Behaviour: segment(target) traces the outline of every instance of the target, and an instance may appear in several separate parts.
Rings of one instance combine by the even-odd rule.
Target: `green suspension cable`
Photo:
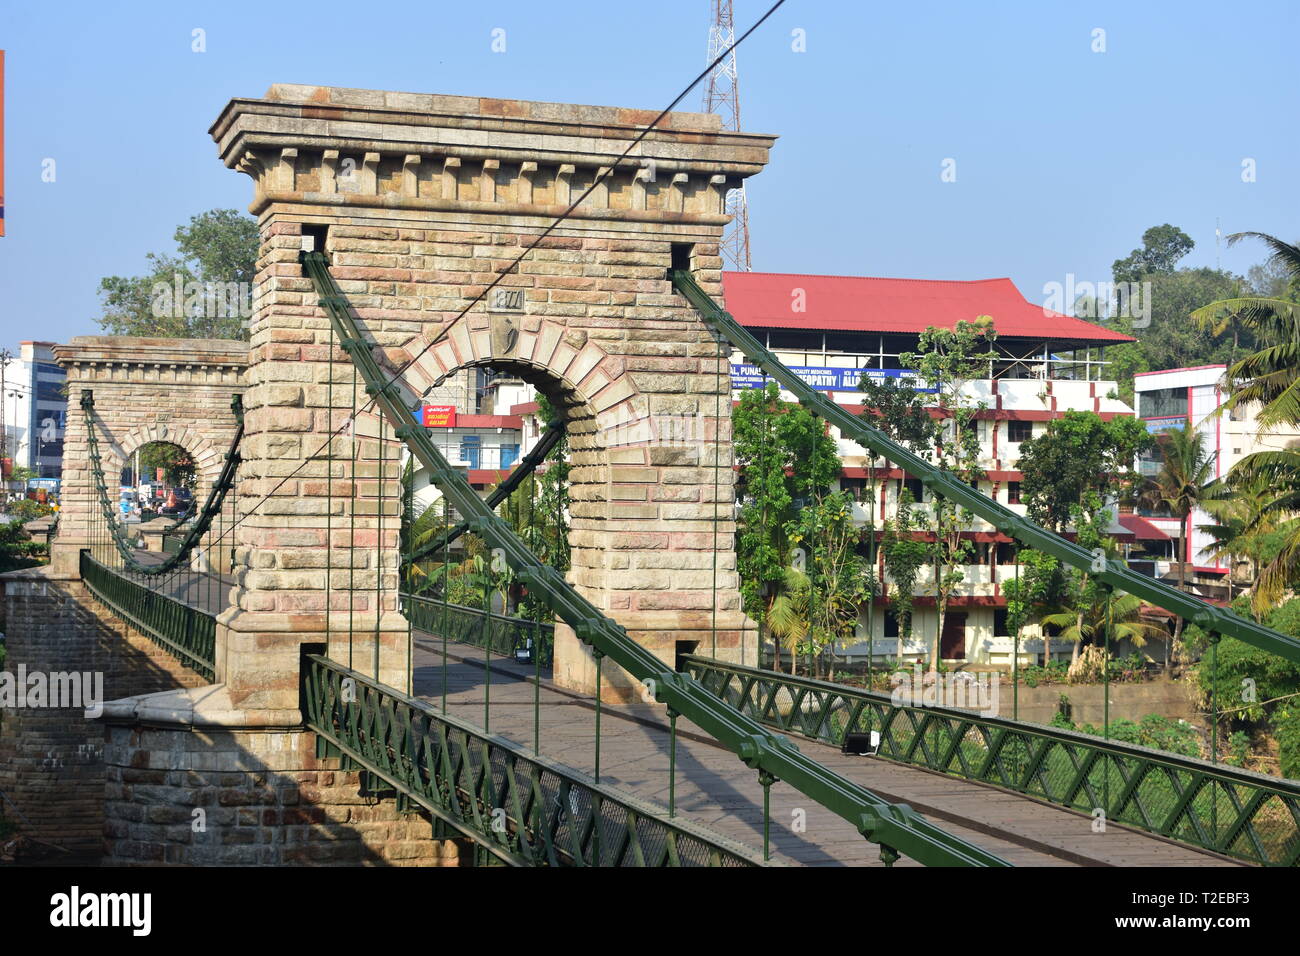
[[[378,475],[376,489],[377,532],[375,555],[375,607],[374,662],[375,681],[380,681],[380,647],[383,605],[383,588],[385,547],[384,530],[384,514],[386,503],[386,489],[387,458],[384,435],[386,420],[382,415],[378,415],[376,455],[378,464]]]
[[[717,660],[717,572],[720,472],[722,418],[721,414],[722,400],[722,385],[723,345],[719,342],[719,349],[715,371],[715,415],[714,458],[712,552],[712,570],[711,601],[712,605],[711,626],[712,657]]]
[[[445,714],[447,710],[448,682],[448,641],[447,637],[448,619],[449,560],[447,547],[448,536],[444,533],[444,539],[442,560],[443,582],[442,595],[443,611],[441,628],[442,650],[442,709]],[[450,502],[446,494],[442,494],[444,518],[444,531],[450,531]]]
[[[358,371],[354,361],[352,368],[351,417],[348,423],[349,436],[351,445],[350,454],[349,491],[350,495],[349,512],[348,598],[348,668],[354,669],[354,634],[356,541],[355,535],[357,487],[358,428],[359,424],[357,403]]]
[[[325,626],[327,655],[332,654],[332,553],[333,549],[332,526],[333,498],[333,463],[335,451],[334,419],[335,411],[334,392],[336,336],[333,324],[330,322],[330,333],[328,359],[327,408],[326,426],[330,433],[325,449],[325,480],[327,495],[327,508],[325,518],[325,540],[326,562],[325,589]]]

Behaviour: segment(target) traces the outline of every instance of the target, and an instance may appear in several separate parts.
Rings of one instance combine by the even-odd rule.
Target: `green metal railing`
[[[210,681],[215,680],[215,617],[161,593],[154,591],[106,566],[92,556],[87,549],[80,553],[80,572],[83,581],[92,595],[126,622],[172,654],[179,662]]]
[[[948,708],[896,703],[886,694],[690,656],[683,669],[714,695],[764,724],[839,746],[847,733],[879,733],[879,757],[998,786],[1091,814],[1102,808],[1107,819],[1258,864],[1292,866],[1300,862],[1300,783],[1079,733]]]
[[[467,836],[505,863],[526,866],[687,867],[735,867],[764,865],[756,852],[680,819],[670,819],[656,808],[537,755],[525,753],[509,741],[482,732],[443,713],[430,704],[405,695],[323,656],[304,656],[304,721],[317,735],[317,755],[341,757],[347,770],[361,769],[395,790],[400,808],[424,807],[441,826],[442,836]]]
[[[496,654],[512,656],[517,649],[525,647],[531,642],[541,664],[549,665],[553,657],[554,625],[518,617],[490,614],[491,627],[485,626],[489,617],[482,610],[403,593],[401,597],[403,612],[416,629],[441,637],[445,635],[448,640],[487,649]],[[491,648],[485,646],[490,639]]]
[[[841,434],[920,479],[931,491],[965,508],[1028,547],[1040,550],[1075,568],[1080,569],[1109,588],[1131,594],[1194,623],[1209,632],[1229,636],[1300,664],[1300,640],[1285,635],[1128,568],[1123,561],[1090,552],[1019,515],[959,479],[902,447],[845,408],[830,401],[794,374],[702,290],[687,270],[670,270],[669,276],[675,289],[689,301],[709,327],[796,397],[800,404],[840,430]]]
[[[532,594],[542,598],[594,653],[598,672],[605,657],[653,690],[656,699],[668,705],[670,714],[684,716],[735,754],[758,774],[766,789],[781,780],[849,822],[869,840],[880,845],[882,858],[891,863],[901,853],[928,865],[1006,866],[1006,861],[935,826],[905,805],[892,803],[825,768],[802,753],[788,739],[768,732],[762,725],[725,704],[628,637],[625,629],[610,619],[573,589],[556,569],[542,565],[505,521],[496,516],[460,473],[449,464],[424,429],[411,421],[407,398],[397,380],[386,377],[351,314],[349,303],[332,279],[324,253],[306,251],[301,259],[344,351],[365,382],[366,391],[392,428],[392,435],[404,443],[469,527],[502,557]]]

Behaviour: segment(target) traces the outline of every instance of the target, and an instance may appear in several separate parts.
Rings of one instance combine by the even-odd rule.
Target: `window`
[[[1187,389],[1183,387],[1148,391],[1139,393],[1138,397],[1140,418],[1166,418],[1185,417],[1188,412],[1188,400]]]
[[[1008,625],[1008,611],[1004,608],[994,609],[994,637],[1010,636]]]
[[[1011,481],[1007,483],[1008,495],[1008,504],[1021,504],[1021,482],[1017,481]]]
[[[501,446],[500,453],[500,468],[504,469],[512,466],[517,460],[519,456],[519,444],[507,444]]]
[[[461,438],[460,453],[460,460],[467,463],[471,469],[477,470],[480,466],[480,440],[478,436],[465,436]]]
[[[1026,421],[1012,420],[1008,422],[1008,442],[1017,443],[1032,439],[1032,422]]]
[[[866,493],[867,481],[865,478],[843,477],[839,479],[841,491],[848,492],[856,501],[862,501]]]
[[[897,618],[892,610],[886,609],[883,618],[883,637],[899,637],[899,623]]]
[[[902,490],[910,493],[913,502],[918,503],[923,502],[925,490],[922,482],[919,478],[907,477],[903,479],[900,491],[900,498]]]

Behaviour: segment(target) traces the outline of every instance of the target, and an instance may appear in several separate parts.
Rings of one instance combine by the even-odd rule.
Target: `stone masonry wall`
[[[421,813],[399,814],[392,799],[362,793],[359,773],[339,771],[336,758],[316,758],[313,734],[300,731],[209,731],[109,725],[105,750],[106,778],[105,863],[112,865],[355,865],[458,866],[462,850],[460,841],[433,839],[430,819]]]
[[[202,686],[203,680],[177,663],[167,652],[122,623],[93,599],[80,581],[54,576],[47,567],[3,575],[7,672],[17,674],[22,664],[28,673],[87,672],[103,674],[103,700],[182,687]],[[0,789],[17,808],[7,807],[4,814],[24,835],[80,853],[98,853],[102,842],[104,804],[103,727],[78,708],[7,707],[0,714]]]

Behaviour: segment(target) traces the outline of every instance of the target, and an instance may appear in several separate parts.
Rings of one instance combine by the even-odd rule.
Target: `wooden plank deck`
[[[1104,833],[1093,833],[1090,817],[1000,789],[878,759],[847,756],[829,746],[798,737],[800,749],[829,768],[892,801],[908,803],[945,830],[1021,866],[1236,866],[1235,861],[1111,824]],[[762,789],[754,772],[684,718],[678,721],[677,812],[751,847],[762,848]],[[482,649],[450,643],[447,656],[448,712],[483,727],[485,686],[490,681],[490,730],[529,748],[533,747],[533,668],[495,655],[486,674]],[[603,707],[601,743],[601,782],[666,806],[669,794],[669,726],[663,708],[650,704]],[[771,836],[773,860],[790,865],[879,866],[878,851],[847,823],[785,784],[777,783],[771,790]],[[595,759],[593,700],[554,687],[544,673],[539,696],[541,753],[586,773],[594,772]],[[440,705],[443,677],[441,641],[417,632],[414,650],[414,694]],[[897,865],[917,865],[905,858]]]

